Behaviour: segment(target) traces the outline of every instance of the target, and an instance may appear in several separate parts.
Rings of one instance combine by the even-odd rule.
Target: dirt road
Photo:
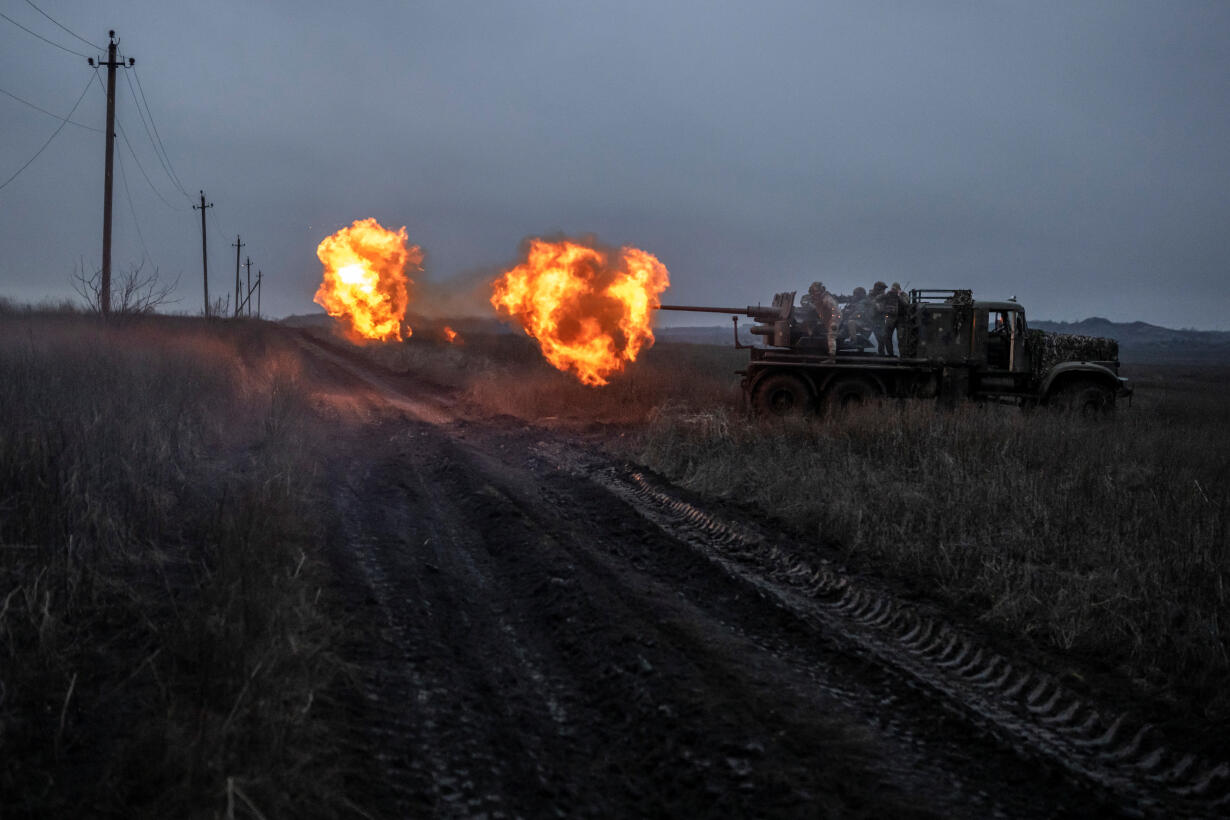
[[[876,581],[847,573],[747,511],[690,498],[686,492],[609,458],[582,439],[507,419],[462,418],[444,392],[376,372],[354,357],[304,340],[336,446],[326,454],[335,593],[360,685],[348,713],[354,753],[365,762],[354,782],[356,801],[375,816],[843,816],[1046,817],[1102,814],[1205,815],[1226,812],[1227,768],[1179,754],[1148,728],[1070,689],[1049,671],[1011,657],[947,614],[903,603]]]

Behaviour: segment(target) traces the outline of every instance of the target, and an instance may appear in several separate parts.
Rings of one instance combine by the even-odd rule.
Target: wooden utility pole
[[[117,60],[117,50],[118,42],[115,37],[115,32],[111,29],[109,36],[108,57],[106,62],[99,62],[99,66],[106,66],[108,70],[105,139],[105,168],[104,191],[103,236],[103,253],[100,292],[100,310],[104,316],[109,314],[111,305],[111,258],[112,202],[115,122],[115,99],[116,69],[126,64]],[[131,66],[135,64],[135,60],[130,58],[126,65]],[[95,65],[94,58],[87,58],[91,66]]]
[[[249,256],[246,260],[246,270],[247,294],[245,301],[246,315],[250,317],[251,313],[250,298],[252,294],[252,285],[250,273],[251,262]]]
[[[258,269],[257,292],[258,301],[257,318],[261,318],[261,289],[263,278],[262,272]]]
[[[204,307],[204,317],[209,318],[211,309],[209,298],[207,258],[206,227],[206,217],[205,208],[213,207],[213,203],[206,204],[203,189],[200,192],[200,206],[194,205],[192,209],[201,211],[202,250],[203,260]]]
[[[240,251],[244,246],[239,235],[237,235],[237,242],[232,244],[236,249],[235,276],[235,288],[234,317],[238,317],[240,313],[241,300],[240,279],[239,271],[240,269]]]

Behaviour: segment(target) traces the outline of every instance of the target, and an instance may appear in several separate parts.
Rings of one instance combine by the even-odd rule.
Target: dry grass
[[[613,376],[607,386],[596,388],[582,385],[571,375],[559,372],[542,361],[534,349],[525,354],[528,361],[513,359],[485,373],[477,373],[468,380],[465,396],[468,402],[489,411],[527,419],[590,424],[640,424],[647,421],[656,408],[668,405],[682,408],[724,406],[739,402],[739,391],[732,372],[738,365],[723,349],[698,345],[674,344],[655,347],[642,353],[641,359],[622,373]]]
[[[643,424],[664,403],[681,408],[707,408],[738,405],[741,394],[733,371],[746,365],[746,355],[727,348],[689,344],[660,344],[642,352],[638,361],[610,379],[610,384],[600,388],[583,386],[574,376],[560,372],[545,362],[533,341],[521,333],[499,333],[486,330],[463,332],[464,345],[448,345],[427,331],[402,343],[364,345],[358,349],[369,359],[394,372],[412,375],[421,381],[456,389],[460,395],[460,407],[481,414],[503,415],[566,426]]]
[[[984,621],[1113,666],[1151,692],[1211,720],[1230,717],[1230,697],[1222,686],[1230,670],[1230,434],[1230,403],[1222,371],[1206,381],[1162,379],[1146,384],[1136,405],[1111,423],[1084,423],[1046,413],[1026,414],[1011,408],[967,406],[945,413],[925,403],[886,404],[837,419],[749,425],[722,408],[701,419],[663,412],[645,431],[636,454],[646,465],[701,493],[748,500],[824,545],[837,547],[855,564],[910,581],[927,594],[974,610]]]
[[[490,336],[450,351],[428,341],[368,351],[387,366],[459,388],[474,408],[555,426],[564,421],[617,423],[628,433],[613,447],[700,494],[749,501],[825,547],[841,550],[852,564],[910,583],[921,594],[966,608],[992,625],[1117,671],[1154,696],[1174,701],[1188,713],[1219,721],[1230,717],[1230,696],[1222,685],[1230,671],[1230,399],[1227,368],[1189,367],[1125,370],[1139,385],[1136,401],[1109,424],[1092,424],[1004,407],[967,406],[946,413],[925,402],[890,403],[837,419],[771,423],[748,422],[734,376],[747,355],[727,348],[676,344],[659,344],[607,388],[586,388],[547,366],[524,336]]]
[[[85,316],[10,310],[0,312],[0,568],[0,787],[6,816],[218,816],[225,809],[228,784],[239,787],[266,816],[319,812],[332,798],[337,779],[315,748],[328,743],[316,698],[338,671],[329,649],[332,629],[318,607],[312,444],[294,355],[261,325],[152,318],[107,324]]]

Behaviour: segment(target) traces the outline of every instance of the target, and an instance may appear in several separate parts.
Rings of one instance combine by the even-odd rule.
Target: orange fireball
[[[591,240],[547,240],[535,237],[526,244],[525,259],[494,282],[491,303],[498,311],[516,319],[528,335],[537,340],[546,359],[560,371],[572,371],[585,385],[598,386],[607,384],[607,378],[635,360],[641,349],[654,343],[650,313],[658,303],[658,295],[669,286],[668,270],[654,255],[635,248],[605,249]]]
[[[317,255],[324,267],[322,282],[313,299],[332,316],[345,320],[352,338],[384,341],[401,340],[413,331],[404,321],[409,300],[407,266],[418,269],[423,259],[422,249],[415,245],[409,245],[405,226],[396,232],[385,229],[373,218],[359,220],[324,239],[317,248]]]
[[[451,344],[464,344],[457,332],[448,326],[443,326],[443,333],[447,342]]]

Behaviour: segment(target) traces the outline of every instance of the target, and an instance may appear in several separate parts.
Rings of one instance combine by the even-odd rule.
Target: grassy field
[[[1223,687],[1230,670],[1229,515],[1230,507],[1230,402],[1211,378],[1145,388],[1135,406],[1112,423],[1083,423],[1045,413],[1024,414],[1009,408],[964,407],[940,413],[925,404],[885,405],[829,421],[747,425],[726,410],[703,417],[663,414],[642,435],[636,456],[650,467],[701,493],[749,500],[804,533],[840,550],[853,564],[902,579],[924,593],[971,610],[983,621],[1114,668],[1154,695],[1175,701],[1198,718],[1223,721],[1230,713],[1230,695]]]
[[[744,415],[736,371],[747,355],[729,348],[660,343],[607,388],[586,388],[541,362],[531,341],[519,334],[470,338],[467,348],[448,347],[429,341],[368,349],[384,365],[457,387],[474,409],[569,428],[613,425],[622,435],[611,438],[618,452],[701,494],[750,502],[853,565],[897,580],[924,596],[959,607],[992,626],[1103,670],[1196,723],[1230,718],[1230,561],[1230,367],[1170,365],[1124,369],[1137,385],[1137,398],[1110,423],[1092,423],[1006,407],[965,406],[942,412],[929,402],[889,403],[832,420],[807,419],[786,423],[752,422]]]
[[[334,630],[317,605],[319,578],[312,430],[306,425],[296,357],[266,325],[152,317],[103,323],[91,316],[23,311],[0,309],[0,603],[0,788],[4,816],[63,816],[221,817],[233,806],[248,815],[297,816],[337,804],[338,775],[321,751],[330,748],[327,723],[318,719],[323,694],[340,670],[330,650]]]
[[[225,816],[229,804],[275,817],[347,811],[329,715],[331,686],[346,670],[333,653],[337,633],[319,604],[322,519],[315,454],[323,449],[294,347],[267,324],[150,317],[103,324],[88,316],[0,307],[0,704],[0,788],[6,816]],[[1138,386],[1137,400],[1107,424],[999,407],[964,407],[944,412],[925,402],[884,405],[834,419],[761,424],[745,417],[735,374],[747,355],[724,347],[660,344],[605,389],[588,388],[545,364],[524,335],[464,330],[462,345],[447,345],[425,332],[402,344],[366,346],[364,353],[390,369],[452,390],[462,411],[594,433],[594,440],[704,495],[750,502],[858,570],[878,573],[1046,650],[1062,653],[1210,728],[1230,719],[1227,588],[1230,584],[1230,367],[1178,365],[1125,368]]]

